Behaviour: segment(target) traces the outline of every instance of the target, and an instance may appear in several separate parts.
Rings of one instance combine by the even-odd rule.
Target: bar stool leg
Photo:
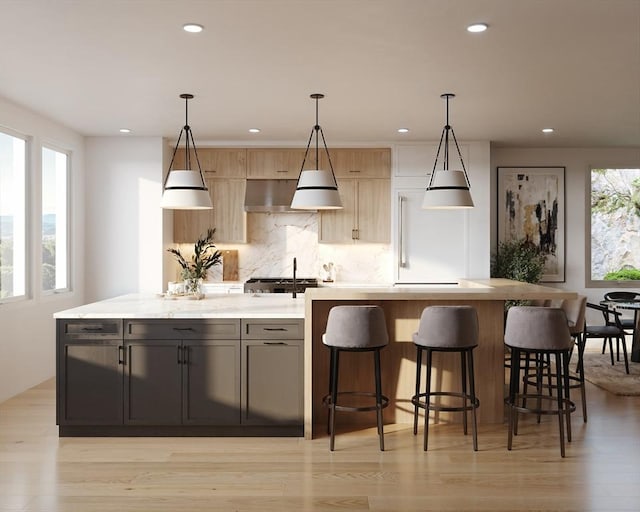
[[[332,390],[334,366],[335,364],[335,349],[330,347],[330,358],[329,381],[329,387],[328,394],[331,400],[333,397]],[[330,406],[327,415],[327,434],[330,435],[331,433],[331,410]]]
[[[565,457],[564,426],[565,422],[564,401],[563,378],[561,374],[561,362],[559,359],[559,354],[556,354],[556,369],[557,391],[557,400],[558,412],[559,426],[560,440],[561,456]]]
[[[578,355],[578,359],[577,372],[578,370],[580,384],[583,416],[583,420],[586,424],[587,420],[587,414],[586,395],[584,373],[584,365],[583,365],[585,346],[585,340],[581,334],[577,334]]]
[[[432,351],[431,349],[426,349],[427,357],[426,365],[427,365],[426,377],[425,390],[425,407],[424,430],[423,450],[427,452],[428,444],[429,416],[430,393],[431,389]]]
[[[569,353],[564,351],[561,355],[562,367],[564,382],[564,389],[565,391],[564,396],[566,408],[566,414],[567,441],[572,442],[571,416],[571,407],[569,407],[570,397],[570,390],[569,367]]]
[[[466,409],[467,405],[467,381],[466,360],[466,356],[465,351],[460,351],[461,365],[462,391],[463,395],[463,404],[464,410],[462,411],[463,417],[463,432],[466,436],[468,432],[467,417],[467,413]]]
[[[379,437],[380,450],[384,452],[384,436],[383,427],[382,404],[381,379],[380,362],[380,350],[376,349],[374,352],[375,376],[376,398],[377,428]]]
[[[509,391],[508,408],[508,450],[512,450],[512,444],[514,432],[514,425],[517,412],[515,408],[516,404],[516,399],[519,388],[520,358],[520,350],[516,348],[512,348],[512,354]]]
[[[330,451],[334,451],[335,439],[335,418],[336,406],[338,391],[339,358],[339,350],[332,346],[331,350],[335,353],[333,358],[334,362],[331,374],[331,396],[330,419]]]
[[[472,401],[472,422],[473,444],[474,451],[478,451],[477,430],[476,404],[475,383],[474,368],[473,353],[473,349],[469,349],[467,353],[469,370],[469,380],[470,394]],[[466,411],[465,416],[466,418]]]
[[[419,405],[418,407],[420,388],[421,375],[422,355],[422,348],[416,344],[417,351],[416,356],[416,372],[415,389],[415,393],[416,401],[414,405],[413,432],[414,435],[417,435],[418,421],[418,417]]]

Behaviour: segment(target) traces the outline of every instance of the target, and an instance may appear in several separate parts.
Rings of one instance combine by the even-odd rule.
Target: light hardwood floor
[[[479,432],[479,452],[472,452],[470,436],[463,436],[458,425],[435,425],[430,432],[430,451],[423,453],[420,436],[414,438],[409,425],[387,425],[385,439],[387,451],[380,453],[375,428],[350,432],[341,429],[336,440],[336,451],[330,454],[326,437],[309,441],[298,438],[58,438],[55,417],[54,381],[50,380],[0,405],[0,511],[42,512],[69,511],[281,511],[328,510],[375,511],[475,510],[498,511],[535,510],[615,511],[640,510],[640,398],[616,397],[588,384],[589,423],[583,424],[579,411],[573,418],[573,442],[568,445],[565,460],[559,454],[556,418],[545,418],[539,426],[527,418],[511,452],[506,451],[506,425],[482,426]]]

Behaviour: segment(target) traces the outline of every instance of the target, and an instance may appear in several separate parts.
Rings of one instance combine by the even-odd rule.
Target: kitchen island
[[[303,369],[304,297],[239,294],[212,295],[202,300],[179,299],[137,294],[114,298],[56,313],[57,338],[57,420],[60,436],[104,435],[113,436],[193,435],[214,436],[303,436]]]
[[[504,347],[503,343],[505,300],[572,299],[577,297],[576,293],[545,286],[535,285],[502,279],[462,280],[456,285],[436,286],[339,288],[338,287],[307,289],[305,307],[305,438],[312,439],[316,433],[326,429],[326,411],[322,404],[322,398],[329,388],[328,379],[329,351],[322,344],[328,313],[332,306],[354,304],[373,304],[381,306],[385,313],[390,343],[381,353],[383,393],[390,398],[390,406],[384,410],[384,423],[412,423],[413,411],[411,398],[415,391],[415,348],[412,342],[412,334],[417,331],[422,310],[428,305],[471,305],[477,309],[479,324],[479,345],[474,351],[476,383],[476,392],[479,399],[478,422],[482,424],[502,422],[504,417]],[[371,390],[373,385],[370,359],[346,352],[341,358],[340,386],[342,390]],[[436,353],[434,359],[432,390],[458,388],[460,380],[460,361],[454,354]],[[341,414],[339,421],[365,423],[369,426],[375,425],[374,412],[355,415]],[[439,421],[459,421],[459,413],[440,413]]]

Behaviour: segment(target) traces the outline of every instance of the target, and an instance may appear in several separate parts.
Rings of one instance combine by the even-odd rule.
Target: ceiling
[[[459,140],[489,140],[502,147],[640,147],[640,0],[74,0],[0,0],[0,95],[89,136],[120,136],[118,129],[128,127],[132,136],[163,136],[175,140],[184,121],[183,91],[196,95],[189,105],[189,121],[197,143],[236,142],[258,144],[277,141],[305,145],[315,119],[315,106],[309,95],[318,91],[327,97],[319,103],[320,119],[328,143],[372,143],[438,139],[445,121],[445,105],[439,94],[450,91],[456,94],[450,105],[450,121]],[[480,21],[489,24],[489,30],[480,34],[467,33],[466,25]],[[185,22],[201,23],[206,29],[198,35],[182,31]],[[542,127],[554,127],[554,134],[541,134]],[[409,134],[396,133],[399,127],[410,128]],[[262,129],[258,134],[247,133],[253,126]]]

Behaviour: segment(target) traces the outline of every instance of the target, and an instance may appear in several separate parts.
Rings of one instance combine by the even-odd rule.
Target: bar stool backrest
[[[570,333],[573,335],[579,334],[583,332],[585,327],[586,296],[579,295],[577,299],[563,299],[560,306],[565,312],[569,326]]]
[[[427,306],[422,313],[418,330],[413,336],[414,343],[427,347],[450,348],[465,348],[477,346],[478,340],[478,326],[477,311],[471,306],[462,305],[458,306]]]
[[[511,347],[534,350],[569,350],[573,342],[569,329],[565,312],[560,308],[525,306],[514,306],[508,310],[504,339],[506,344]]]
[[[381,307],[373,305],[347,305],[345,306],[334,306],[329,312],[326,331],[322,338],[324,345],[350,349],[366,349],[385,346],[389,342],[384,313]]]

